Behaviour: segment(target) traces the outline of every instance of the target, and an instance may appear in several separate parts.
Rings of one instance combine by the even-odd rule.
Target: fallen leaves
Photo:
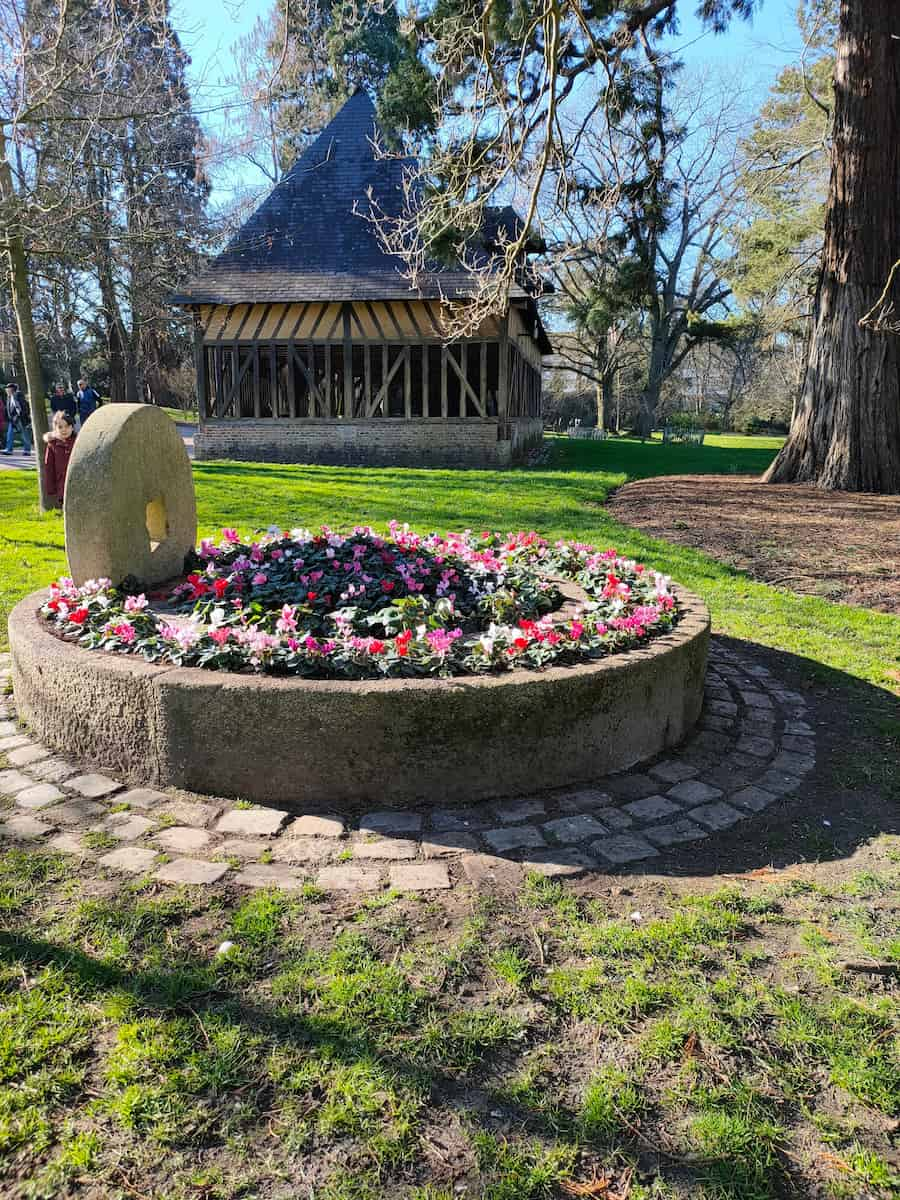
[[[633,1172],[630,1168],[623,1176],[617,1188],[613,1189],[610,1177],[594,1175],[592,1179],[584,1182],[566,1181],[560,1185],[562,1191],[567,1195],[581,1197],[599,1197],[603,1200],[626,1200],[630,1192],[630,1185]]]

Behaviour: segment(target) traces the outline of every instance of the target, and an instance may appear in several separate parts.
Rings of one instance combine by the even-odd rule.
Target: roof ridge
[[[363,138],[373,149],[372,158],[375,159],[372,133],[383,138],[385,133],[378,123],[376,107],[365,89],[358,87],[354,93],[346,100],[308,146],[304,149],[295,162],[283,176],[276,188],[299,173],[299,169],[305,161],[314,157],[316,150],[328,143],[336,141],[340,147],[342,132],[347,131],[345,146],[348,151],[353,144],[361,145]],[[331,158],[330,153],[313,163],[313,169],[320,166]],[[364,122],[370,125],[369,134],[363,131]],[[354,131],[353,122],[359,126]]]

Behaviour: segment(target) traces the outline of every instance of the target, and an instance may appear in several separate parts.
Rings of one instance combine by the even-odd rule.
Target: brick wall
[[[427,419],[380,418],[367,420],[208,420],[199,427],[195,440],[196,459],[233,459],[249,461],[416,466],[502,466],[519,456],[541,436],[541,422],[530,419],[509,421],[509,439],[498,439],[498,419]]]

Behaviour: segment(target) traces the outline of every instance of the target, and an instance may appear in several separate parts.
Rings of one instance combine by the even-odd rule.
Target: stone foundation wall
[[[425,419],[379,418],[342,421],[319,419],[208,420],[199,427],[195,439],[195,455],[198,460],[223,459],[272,462],[321,463],[341,465],[385,465],[483,467],[505,466],[521,456],[542,437],[542,422],[531,417],[508,421],[509,438],[501,438],[497,418],[431,418]]]
[[[541,418],[522,417],[513,419],[508,422],[510,435],[510,457],[513,462],[520,459],[530,450],[537,446],[543,439],[543,422]]]

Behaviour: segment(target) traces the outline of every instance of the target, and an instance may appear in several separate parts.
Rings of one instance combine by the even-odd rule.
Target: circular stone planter
[[[677,587],[682,616],[673,631],[637,649],[578,666],[447,679],[352,681],[289,679],[147,664],[141,658],[81,649],[52,635],[37,614],[46,592],[32,594],[17,605],[9,619],[13,680],[19,714],[46,744],[136,781],[292,807],[359,803],[398,806],[424,800],[437,804],[519,794],[588,782],[643,761],[684,740],[701,710],[710,625],[707,609],[699,598]]]

